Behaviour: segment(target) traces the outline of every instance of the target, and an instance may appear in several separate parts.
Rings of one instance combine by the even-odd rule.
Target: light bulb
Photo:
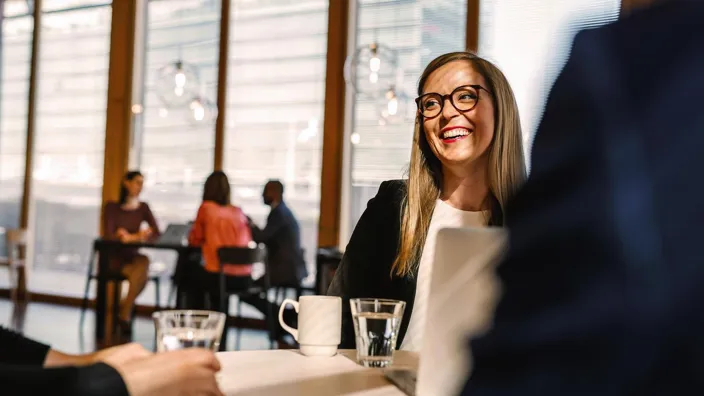
[[[160,108],[158,111],[160,117],[164,118],[168,116],[168,110],[165,108]]]
[[[174,79],[176,87],[184,88],[186,82],[186,78],[185,74],[181,71],[180,70],[177,74],[176,72]]]
[[[354,146],[355,145],[359,144],[361,139],[359,133],[353,133],[350,137],[351,142]]]
[[[369,76],[369,80],[372,84],[376,84],[378,81],[378,74],[374,72],[371,72]]]
[[[194,119],[197,121],[201,121],[204,119],[205,115],[205,110],[203,106],[197,106],[193,111],[194,115]]]
[[[370,70],[375,73],[379,71],[381,62],[379,58],[376,56],[372,56],[374,57],[370,58],[369,67],[370,65]]]
[[[181,87],[177,86],[176,88],[175,86],[174,92],[176,96],[180,97],[184,94],[184,90],[183,87]]]
[[[393,116],[397,114],[398,110],[398,100],[394,95],[388,102],[387,107],[389,115]]]

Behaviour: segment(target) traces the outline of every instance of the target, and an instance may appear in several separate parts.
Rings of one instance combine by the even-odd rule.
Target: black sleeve
[[[390,277],[390,268],[396,256],[398,247],[399,213],[399,199],[405,185],[403,181],[388,181],[382,183],[376,196],[369,201],[366,209],[360,218],[350,239],[341,262],[329,287],[327,294],[342,297],[342,337],[340,347],[346,349],[355,349],[355,337],[349,302],[350,298],[367,297],[377,297],[378,283]]]
[[[25,365],[42,366],[50,347],[47,345],[34,341],[7,329],[0,327],[0,364],[8,364]]]
[[[118,372],[108,365],[101,363],[95,365],[80,367],[46,368],[18,365],[0,364],[0,382],[3,395],[13,396],[18,395],[87,396],[99,395],[104,396],[129,396],[127,388]]]

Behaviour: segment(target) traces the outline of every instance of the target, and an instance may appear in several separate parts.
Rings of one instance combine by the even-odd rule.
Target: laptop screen
[[[192,224],[191,222],[184,224],[169,224],[166,229],[155,242],[156,244],[171,245],[183,245],[187,244],[187,240]]]
[[[426,328],[420,354],[418,381],[416,392],[417,396],[458,394],[466,381],[471,359],[468,348],[469,337],[487,330],[500,296],[495,270],[496,265],[503,255],[507,240],[507,234],[504,229],[495,227],[443,229],[438,232],[426,318]]]

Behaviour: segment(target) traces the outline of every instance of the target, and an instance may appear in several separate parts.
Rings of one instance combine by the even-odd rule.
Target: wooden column
[[[474,53],[478,52],[479,42],[480,2],[480,0],[467,0],[467,11],[466,34],[466,49]]]
[[[349,0],[329,0],[329,6],[326,74],[323,137],[319,228],[318,241],[319,246],[338,246],[339,240],[341,209],[342,180],[345,108],[345,83],[343,71],[347,52],[347,45],[349,10]]]
[[[132,120],[132,80],[134,71],[135,43],[137,0],[122,0],[112,2],[112,15],[108,80],[105,141],[102,199],[103,207],[106,202],[118,199],[120,183],[124,174],[127,170],[130,145]],[[102,223],[102,208],[101,210],[101,225]]]
[[[230,9],[231,0],[222,0],[221,7],[218,72],[217,101],[217,115],[215,127],[215,135],[214,170],[222,170],[224,158],[224,140],[227,103],[227,87],[229,47]]]
[[[41,42],[41,18],[42,0],[35,0],[33,3],[33,35],[31,48],[30,69],[28,93],[26,148],[23,193],[21,207],[19,227],[25,229],[29,229],[29,209],[30,205],[34,150],[34,140],[36,128],[36,102],[39,66],[39,54]]]
[[[112,2],[112,9],[107,100],[101,217],[101,224],[103,219],[105,203],[119,199],[119,188],[122,178],[128,167],[132,129],[133,82],[135,59],[135,42],[138,20],[137,16],[138,5],[145,0],[121,0]],[[120,292],[120,286],[110,281],[105,289],[98,288],[96,303],[98,308],[96,312],[96,341],[98,345],[111,346],[113,342],[113,295]],[[104,231],[100,228],[101,236]]]

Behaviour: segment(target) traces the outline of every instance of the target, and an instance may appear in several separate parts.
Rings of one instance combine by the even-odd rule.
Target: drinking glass
[[[366,298],[350,299],[356,339],[357,362],[366,367],[386,367],[391,364],[406,303],[402,301],[385,299]]]
[[[218,350],[225,323],[226,317],[224,313],[200,310],[167,310],[153,313],[153,318],[155,323],[157,347],[157,352],[162,352],[190,348],[205,348],[214,352]]]

